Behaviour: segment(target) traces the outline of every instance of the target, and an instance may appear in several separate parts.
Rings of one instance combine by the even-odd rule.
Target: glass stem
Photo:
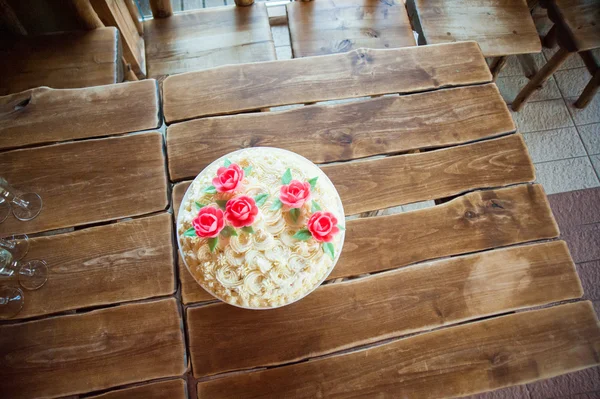
[[[3,247],[9,249],[14,249],[16,245],[17,244],[13,241],[11,241],[0,238],[0,247]]]
[[[19,206],[19,207],[27,209],[29,205],[29,202],[21,199],[15,196],[12,201],[15,205]]]

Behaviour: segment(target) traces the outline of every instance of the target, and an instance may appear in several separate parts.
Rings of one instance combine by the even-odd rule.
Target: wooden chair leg
[[[171,2],[171,0],[150,0],[150,5],[152,12],[154,18],[163,18],[170,17],[173,13]]]
[[[543,47],[550,48],[552,48],[556,46],[557,42],[557,30],[556,25],[553,25],[552,27],[543,39],[542,42]]]
[[[533,93],[544,84],[544,83],[558,68],[568,57],[571,53],[561,47],[558,51],[540,70],[527,84],[519,93],[516,97],[511,106],[514,111],[519,111],[522,106]]]
[[[594,76],[596,72],[600,67],[599,67],[591,50],[586,50],[588,51],[583,51],[578,53],[591,75]]]
[[[494,82],[495,81],[498,75],[505,65],[508,57],[506,56],[502,56],[498,57],[494,57],[489,67],[493,77]]]
[[[574,104],[576,108],[585,108],[589,103],[596,93],[600,84],[600,69],[595,72],[595,73],[590,81],[589,81],[584,90],[578,99]]]
[[[237,7],[238,6],[249,6],[253,4],[254,2],[254,0],[234,0]]]
[[[523,54],[516,56],[526,77],[530,79],[537,73],[537,69],[534,58],[531,54]]]

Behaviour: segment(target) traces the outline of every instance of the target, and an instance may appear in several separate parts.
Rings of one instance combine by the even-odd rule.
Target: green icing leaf
[[[232,162],[227,158],[225,158],[224,165],[226,167],[230,166]]]
[[[254,199],[257,206],[262,206],[266,201],[269,195],[267,193],[264,193],[257,195]]]
[[[341,230],[343,231],[346,230],[345,227],[339,224],[336,226]]]
[[[321,208],[316,201],[315,202],[313,199],[312,204],[311,210],[313,213],[321,210]]]
[[[292,237],[294,238],[303,241],[305,241],[312,237],[312,235],[309,230],[305,229],[301,229]]]
[[[282,203],[278,197],[273,203],[270,209],[271,210],[276,210],[281,208],[283,204]]]
[[[183,233],[184,236],[191,237],[196,237],[197,235],[195,229],[192,227],[191,227]]]
[[[292,208],[291,210],[290,208],[290,215],[295,223],[296,222],[297,222],[300,212],[300,209],[296,208]]]
[[[333,244],[329,242],[323,243],[323,246],[322,246],[325,253],[328,254],[333,260],[335,257],[335,253]]]
[[[241,230],[249,234],[253,234],[254,232],[253,228],[250,226],[245,226],[247,227],[243,227]]]
[[[228,200],[216,200],[217,205],[222,209],[224,210],[226,207],[226,203],[227,205]]]
[[[212,185],[208,187],[203,190],[205,193],[209,193],[213,194],[216,193],[216,187],[215,189],[214,185]]]
[[[200,210],[202,208],[206,206],[206,204],[203,204],[199,202],[195,201],[195,204],[194,202],[196,209],[196,210]]]
[[[248,166],[244,168],[243,167],[244,175],[246,176],[250,175],[250,174],[252,170],[252,166],[250,165]]]
[[[318,176],[313,178],[312,178],[308,180],[309,183],[311,187],[311,189],[314,189],[316,185],[317,179],[318,181]]]
[[[210,251],[210,252],[214,252],[215,249],[218,243],[218,237],[213,237],[215,238],[210,238],[208,239],[208,243]]]
[[[282,182],[284,185],[288,185],[291,182],[292,178],[291,170],[288,168],[285,172],[282,177]]]
[[[225,237],[238,236],[237,232],[236,231],[233,227],[229,226],[225,226],[221,232],[220,234],[224,236]]]

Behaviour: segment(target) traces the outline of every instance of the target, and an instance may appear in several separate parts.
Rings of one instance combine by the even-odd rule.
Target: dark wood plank
[[[394,268],[425,260],[478,251],[530,241],[557,237],[559,232],[541,185],[520,185],[513,187],[495,190],[472,192],[443,204],[417,211],[379,217],[347,221],[344,247],[340,258],[329,278],[351,276]]]
[[[30,145],[112,135],[156,128],[160,126],[160,107],[156,80],[148,80],[78,89],[52,89],[45,87],[37,88],[0,98],[0,149],[13,148]]]
[[[286,5],[293,54],[295,58],[344,52],[363,47],[368,48],[396,48],[410,46],[417,46],[415,40],[408,16],[403,2],[382,2],[378,0],[329,0],[325,1],[291,2]]]
[[[49,265],[49,278],[43,289],[28,292],[23,309],[15,318],[24,318],[70,310],[173,294],[175,290],[174,259],[174,249],[171,242],[172,230],[171,214],[164,213],[159,215],[57,235],[33,238],[25,261],[32,259],[44,259]]]
[[[190,354],[194,375],[198,377],[230,371],[292,362],[415,332],[441,327],[467,320],[568,299],[579,298],[584,293],[565,242],[559,241],[497,250],[432,262],[339,284],[324,285],[295,305],[266,312],[251,312],[222,303],[187,309]]]
[[[119,137],[66,143],[37,148],[16,150],[0,153],[0,168],[2,175],[18,189],[36,192],[43,198],[43,210],[38,217],[28,222],[21,222],[11,216],[0,225],[0,234],[15,233],[29,233],[94,223],[149,213],[165,209],[168,205],[165,163],[162,134],[156,132]]]
[[[199,70],[223,65],[275,60],[276,56],[265,4],[258,3],[248,7],[223,7],[190,11],[176,14],[168,18],[156,18],[144,21],[144,37],[146,45],[148,76],[153,77]]]
[[[584,51],[594,49],[600,47],[600,3],[596,0],[544,0],[543,5],[548,7],[548,15],[554,23],[560,26],[562,34],[558,38],[560,44],[570,51]]]
[[[18,39],[4,38],[0,43],[0,57],[3,61],[0,65],[0,96],[42,86],[47,86],[55,88],[74,88],[110,84],[122,81],[121,58],[121,47],[118,30],[113,27],[108,27],[87,31],[58,33],[39,36],[25,36]]]
[[[354,214],[421,201],[448,197],[478,188],[498,187],[523,182],[529,182],[535,179],[534,169],[521,134],[434,151],[396,156],[379,159],[322,166],[323,170],[331,180],[340,194],[346,215]]]
[[[184,379],[177,379],[173,380],[170,380],[152,383],[149,383],[138,386],[112,391],[100,395],[88,397],[90,398],[101,399],[187,399],[186,390],[186,385]]]
[[[494,84],[464,87],[397,97],[384,97],[360,102],[336,105],[315,105],[282,112],[266,112],[192,120],[168,126],[167,143],[170,176],[174,179],[192,177],[215,159],[232,151],[253,146],[269,146],[287,149],[299,153],[316,163],[338,161],[411,150],[434,148],[462,143],[512,132],[516,129],[505,103]]]
[[[435,46],[411,47],[396,49],[358,49],[348,53],[309,58],[276,61],[246,65],[233,65],[169,77],[164,82],[164,112],[168,123],[204,116],[228,114],[274,106],[398,92],[407,93],[446,87],[491,82],[491,75],[479,48],[474,42]]]
[[[441,0],[414,0],[422,33],[427,44],[433,44],[472,40],[477,41],[485,57],[492,57],[519,54],[539,53],[541,49],[541,43],[528,6],[525,0],[502,0],[498,1],[456,0],[449,2]]]
[[[198,383],[198,398],[237,398],[288,397],[300,398],[383,397],[431,398],[462,396],[551,377],[596,365],[600,362],[600,325],[590,302],[579,302],[535,311],[518,313],[423,334],[357,352],[251,373],[245,373]]]
[[[0,370],[0,396],[8,398],[44,398],[69,395],[98,390],[131,383],[183,374],[186,368],[184,340],[181,328],[181,320],[176,299],[171,298],[157,301],[124,305],[85,313],[52,318],[12,325],[0,325],[0,355],[3,366]]]

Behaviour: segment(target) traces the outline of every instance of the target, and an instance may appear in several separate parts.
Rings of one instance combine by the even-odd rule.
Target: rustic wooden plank
[[[344,247],[340,258],[329,278],[334,278],[357,275],[399,267],[425,260],[472,252],[536,240],[554,238],[560,234],[541,185],[520,185],[503,189],[473,192],[443,204],[417,211],[379,217],[351,220],[347,222]]]
[[[548,14],[551,20],[561,28],[566,35],[559,38],[560,45],[565,47],[570,51],[582,51],[594,49],[600,47],[600,24],[597,23],[600,19],[600,5],[597,0],[554,0],[550,1],[544,1],[543,5],[548,8]]]
[[[178,250],[178,266],[179,278],[181,289],[182,302],[185,304],[214,300],[217,299],[204,290],[195,280],[187,269]],[[192,181],[182,182],[174,185],[172,193],[172,201],[175,220],[177,220],[177,217],[180,205],[184,195],[191,182]]]
[[[91,0],[93,6],[103,23],[108,26],[118,27],[121,37],[124,57],[131,66],[138,78],[143,79],[146,77],[146,66],[145,45],[143,37],[140,34],[131,14],[127,6],[123,0],[118,1],[114,0]]]
[[[0,370],[0,396],[14,398],[46,398],[88,392],[141,381],[180,375],[186,371],[184,340],[176,298],[157,301],[131,304],[79,314],[64,316],[17,324],[0,326],[0,355],[3,366]]]
[[[251,312],[222,303],[187,309],[190,355],[195,376],[200,377],[229,371],[288,363],[390,338],[449,325],[463,321],[568,299],[579,298],[584,293],[565,242],[561,241],[497,250],[432,262],[343,283],[324,285],[297,304],[263,313]]]
[[[113,27],[108,27],[88,31],[57,33],[39,36],[24,36],[17,39],[5,39],[0,42],[0,57],[3,61],[0,65],[0,96],[42,86],[47,86],[55,88],[74,88],[110,84],[122,81],[122,71],[120,67],[121,57],[121,45],[118,31]]]
[[[142,81],[77,89],[52,89],[45,87],[37,88],[11,95],[0,97],[0,149],[12,148],[45,143],[104,136],[157,128],[160,124],[160,107],[156,80],[151,79]]]
[[[152,383],[148,383],[143,385],[117,390],[94,396],[88,397],[91,399],[170,399],[187,399],[186,390],[186,385],[184,379],[173,379],[175,380],[170,380]]]
[[[491,75],[479,48],[475,41],[434,46],[410,47],[398,49],[358,49],[348,53],[298,59],[276,61],[246,65],[232,65],[170,77],[164,81],[164,111],[168,123],[198,117],[260,109],[274,106],[398,92],[407,93],[446,87],[491,82]]]
[[[471,189],[504,186],[517,183],[533,181],[536,175],[521,134],[434,151],[396,156],[373,160],[345,163],[321,167],[337,188],[343,203],[345,212],[349,215],[421,201],[447,197],[465,192]]]
[[[153,77],[199,70],[223,65],[275,60],[276,55],[265,4],[259,3],[249,7],[222,7],[190,11],[177,14],[169,18],[157,18],[144,21],[144,32],[148,69],[148,76]]]
[[[280,112],[266,112],[192,120],[169,126],[167,133],[167,146],[171,179],[191,178],[215,159],[232,151],[252,146],[269,146],[287,149],[298,153],[317,163],[346,160],[416,149],[426,149],[458,144],[512,132],[516,129],[505,103],[494,83],[480,86],[463,87],[397,97],[382,97],[365,101],[336,105],[317,105]]]
[[[172,233],[172,220],[170,214],[164,213],[159,215],[57,235],[31,238],[30,249],[25,260],[34,259],[44,259],[49,265],[49,278],[43,289],[28,292],[23,309],[15,318],[25,318],[70,310],[173,294],[175,290],[174,260],[174,249],[171,241]]]
[[[198,383],[198,398],[242,398],[283,397],[305,398],[324,397],[330,398],[349,397],[393,397],[426,398],[456,397],[544,379],[600,364],[600,327],[590,301],[585,301],[539,310],[508,315],[419,335],[360,351],[252,373],[245,373]]]
[[[0,153],[0,168],[2,175],[18,189],[36,192],[43,198],[43,209],[39,216],[29,222],[22,222],[10,217],[0,225],[0,234],[15,233],[29,233],[94,223],[145,214],[165,209],[168,205],[165,160],[162,135],[158,131],[119,137],[74,142],[35,148],[16,150]]]

